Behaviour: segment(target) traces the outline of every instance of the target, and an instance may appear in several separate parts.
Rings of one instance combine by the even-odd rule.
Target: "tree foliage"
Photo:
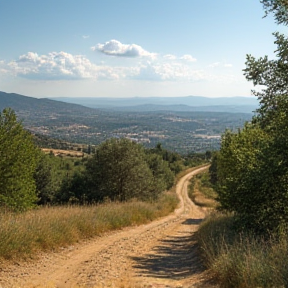
[[[157,198],[161,192],[171,187],[174,183],[174,175],[169,166],[169,162],[165,161],[160,155],[152,152],[153,149],[146,150],[140,145],[127,139],[117,139],[113,138],[104,142],[96,149],[95,153],[87,162],[85,171],[79,171],[72,176],[63,180],[62,187],[56,197],[58,202],[66,202],[83,204],[102,201],[108,199],[115,201],[125,201],[134,198],[142,200],[153,200]]]
[[[286,0],[263,0],[261,1],[260,1],[263,5],[266,15],[266,17],[269,13],[273,13],[276,23],[281,24],[287,25],[288,21],[288,1]]]
[[[153,153],[150,153],[146,155],[145,160],[147,163],[149,167],[152,172],[153,178],[153,184],[152,186],[155,191],[156,194],[160,192],[156,192],[158,191],[163,191],[172,187],[174,183],[174,174],[169,167],[169,163],[161,158],[162,157],[158,155]]]
[[[234,212],[240,226],[252,228],[262,233],[269,231],[276,231],[288,229],[288,76],[288,37],[279,33],[274,33],[277,47],[275,59],[269,60],[267,55],[258,59],[248,54],[244,73],[248,81],[252,81],[255,86],[259,86],[260,90],[252,92],[259,99],[260,105],[257,116],[238,133],[232,133],[228,130],[223,136],[219,155],[217,155],[216,168],[219,199],[223,209]],[[264,6],[266,13],[273,12],[277,23],[288,25],[288,10],[287,0],[261,1]]]
[[[15,113],[10,109],[4,109],[2,113],[0,113],[0,183],[0,205],[15,210],[25,210],[32,207],[37,200],[36,191],[36,187],[34,178],[34,174],[38,159],[39,152],[34,145],[30,133],[24,130],[21,123],[17,121]]]
[[[91,159],[87,163],[85,176],[86,175],[88,186],[88,199],[100,201],[106,198],[113,200],[125,201],[132,198],[144,199],[143,200],[157,197],[157,192],[153,188],[153,174],[145,160],[145,155],[143,147],[127,139],[115,139],[113,138],[106,141],[100,145]]]

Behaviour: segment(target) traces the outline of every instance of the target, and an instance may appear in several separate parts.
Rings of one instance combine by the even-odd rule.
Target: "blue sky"
[[[31,0],[0,0],[0,40],[0,91],[13,92],[36,97],[55,97],[59,96],[82,97],[183,96],[193,95],[210,97],[231,96],[250,96],[252,85],[245,80],[242,70],[245,66],[245,55],[251,54],[257,57],[268,55],[272,57],[275,50],[273,32],[279,30],[283,32],[285,28],[276,26],[272,17],[262,18],[264,14],[260,1],[256,0],[104,0],[56,0],[41,1]]]

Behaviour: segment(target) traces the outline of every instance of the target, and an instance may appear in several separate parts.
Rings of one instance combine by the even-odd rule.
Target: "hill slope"
[[[226,129],[236,129],[242,126],[244,122],[251,119],[252,114],[242,113],[234,113],[187,111],[171,111],[169,105],[166,110],[146,111],[120,111],[109,109],[95,109],[69,103],[66,103],[49,99],[38,99],[17,94],[11,94],[0,92],[0,107],[1,111],[5,107],[10,107],[15,110],[19,118],[23,121],[23,125],[34,134],[39,134],[69,142],[96,145],[112,137],[125,137],[144,144],[145,146],[154,147],[157,143],[161,142],[164,148],[182,153],[193,152],[202,152],[219,148],[220,136]],[[183,105],[173,105],[181,108]]]
[[[52,111],[61,113],[62,112],[66,112],[64,113],[71,112],[90,112],[95,110],[80,105],[67,103],[59,101],[55,101],[50,99],[45,98],[39,99],[18,94],[12,93],[6,93],[0,91],[0,109],[2,110],[7,107],[9,107],[16,111],[39,111],[37,112],[44,111]]]

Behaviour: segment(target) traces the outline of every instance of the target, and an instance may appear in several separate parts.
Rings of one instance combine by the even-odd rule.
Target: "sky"
[[[257,58],[266,55],[273,59],[275,49],[273,32],[278,31],[284,32],[284,28],[276,25],[271,15],[263,19],[264,13],[260,0],[80,0],[48,0],[44,1],[34,0],[0,0],[0,91],[36,97],[149,97],[195,96],[218,97],[251,96],[252,84],[248,82],[243,75],[245,64],[246,54],[251,54]]]

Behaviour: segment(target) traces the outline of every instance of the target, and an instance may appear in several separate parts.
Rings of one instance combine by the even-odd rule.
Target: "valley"
[[[247,121],[251,120],[253,113],[239,113],[200,111],[175,111],[169,110],[145,111],[116,111],[111,108],[108,109],[90,108],[75,104],[61,102],[48,99],[38,99],[21,95],[0,92],[0,109],[7,107],[14,109],[19,119],[22,119],[24,127],[33,133],[69,142],[90,145],[98,145],[107,139],[113,137],[120,138],[125,137],[140,143],[149,148],[154,147],[157,143],[161,142],[164,148],[173,151],[183,154],[203,152],[210,150],[218,150],[220,146],[221,134],[227,129],[235,131],[239,128]]]

